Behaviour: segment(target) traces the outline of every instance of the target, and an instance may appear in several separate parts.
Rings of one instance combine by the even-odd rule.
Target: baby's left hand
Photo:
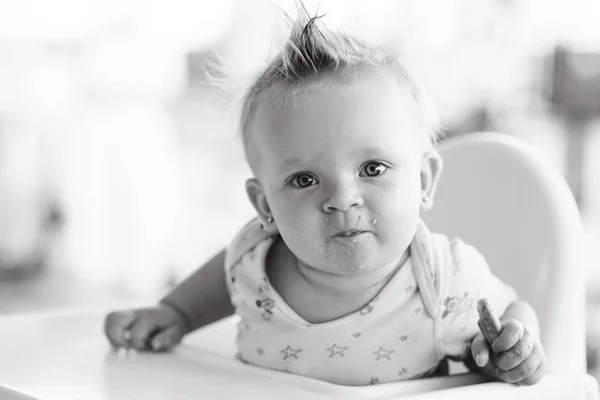
[[[522,323],[514,319],[504,321],[499,337],[490,346],[485,340],[481,332],[474,338],[471,347],[471,352],[476,364],[492,377],[510,383],[515,383],[527,385],[532,385],[538,383],[544,375],[546,360],[543,348],[539,340],[533,337]]]

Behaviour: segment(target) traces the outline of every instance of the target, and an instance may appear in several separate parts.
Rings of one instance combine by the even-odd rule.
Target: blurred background
[[[142,299],[153,300],[228,243],[241,224],[254,215],[243,188],[249,174],[236,131],[236,102],[247,81],[264,65],[285,33],[280,8],[293,14],[294,0],[20,0],[0,0],[0,314],[113,304]],[[404,63],[421,79],[439,107],[447,137],[478,130],[498,131],[522,138],[543,150],[564,174],[578,202],[586,231],[590,372],[598,374],[597,348],[600,342],[600,281],[600,153],[600,2],[594,0],[526,0],[304,1],[309,9],[327,12],[326,23],[351,31],[371,42],[400,41]],[[213,84],[215,67],[226,72],[218,87]]]

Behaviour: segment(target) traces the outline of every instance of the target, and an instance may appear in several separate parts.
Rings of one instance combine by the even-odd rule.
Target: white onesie
[[[242,361],[263,367],[301,375],[343,385],[363,385],[399,381],[427,376],[435,371],[440,362],[447,357],[465,359],[470,353],[470,341],[478,333],[476,303],[482,297],[488,298],[494,310],[500,315],[517,299],[515,291],[493,275],[484,259],[477,250],[458,239],[450,240],[444,235],[430,233],[423,222],[419,224],[417,232],[410,246],[410,257],[379,293],[360,310],[330,322],[314,324],[307,322],[294,311],[271,286],[265,272],[266,255],[277,237],[271,236],[262,229],[259,220],[252,220],[235,238],[226,255],[226,275],[232,301],[240,318],[237,337],[238,356]]]

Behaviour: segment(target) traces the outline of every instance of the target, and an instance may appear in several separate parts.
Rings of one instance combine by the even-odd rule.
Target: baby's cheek
[[[416,231],[419,218],[418,214],[410,214],[399,212],[399,210],[391,210],[393,211],[383,214],[383,213],[376,217],[377,222],[373,228],[378,232],[379,239],[385,244],[389,244],[395,246],[397,250],[400,245],[408,246],[412,240]]]
[[[326,249],[323,239],[323,229],[324,224],[315,223],[314,218],[306,217],[302,215],[289,215],[278,224],[279,232],[288,247],[305,262],[309,262],[315,258],[322,257]]]

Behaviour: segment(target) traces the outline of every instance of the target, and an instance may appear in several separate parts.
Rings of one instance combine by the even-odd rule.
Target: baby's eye
[[[382,174],[387,170],[388,166],[380,162],[371,161],[371,162],[366,163],[362,168],[359,174],[361,176],[374,177]]]
[[[319,183],[318,179],[311,174],[305,173],[301,173],[292,177],[289,182],[293,185],[297,187],[304,188],[309,187],[315,185]]]

